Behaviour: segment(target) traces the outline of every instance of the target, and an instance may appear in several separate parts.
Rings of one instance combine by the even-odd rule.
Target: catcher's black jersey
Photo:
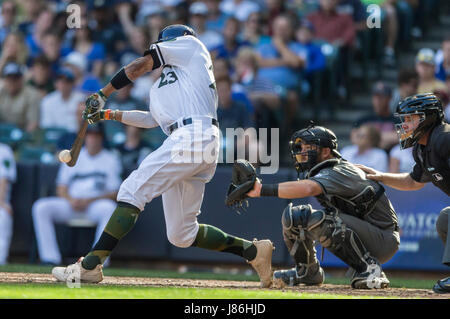
[[[414,147],[413,152],[414,159],[416,163],[410,175],[412,179],[418,182],[423,183],[431,182],[447,194],[450,195],[450,124],[445,123],[434,128],[429,138],[427,145],[416,144]]]
[[[330,196],[339,196],[345,199],[350,200],[362,192],[370,185],[377,191],[383,188],[380,184],[372,180],[367,179],[364,172],[346,160],[338,160],[335,165],[326,165],[311,177],[307,178],[319,183],[323,190],[323,194],[316,197],[323,206],[329,206],[326,204],[330,203]],[[364,216],[363,219],[372,224],[382,229],[386,229],[398,225],[398,219],[395,211],[387,196],[383,193],[376,202],[372,211]],[[342,213],[349,213],[342,210]]]

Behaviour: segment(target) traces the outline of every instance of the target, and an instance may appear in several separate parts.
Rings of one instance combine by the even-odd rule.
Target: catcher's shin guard
[[[324,282],[324,273],[316,257],[316,252],[312,238],[309,231],[319,226],[325,220],[325,215],[323,211],[319,210],[313,210],[310,205],[305,205],[293,206],[291,202],[285,209],[282,216],[283,233],[283,237],[290,254],[295,261],[296,267],[288,270],[281,270],[274,272],[273,282],[275,287],[281,288],[287,285],[294,286],[301,283],[309,285],[318,285]]]
[[[380,265],[376,259],[371,256],[358,236],[356,232],[346,226],[335,212],[327,215],[318,235],[318,239],[322,246],[326,248],[355,270],[356,274],[352,280],[352,287],[359,289],[384,288],[388,286],[389,282],[382,271]]]

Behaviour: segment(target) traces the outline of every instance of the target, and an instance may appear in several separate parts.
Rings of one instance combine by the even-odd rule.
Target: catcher
[[[288,199],[302,198],[314,195],[324,208],[320,210],[313,209],[310,205],[293,206],[291,202],[282,212],[282,225],[284,242],[295,262],[293,269],[275,271],[273,277],[273,287],[295,286],[300,284],[319,285],[324,282],[324,272],[317,259],[314,245],[317,241],[353,269],[351,286],[356,289],[385,288],[390,283],[381,269],[381,264],[389,260],[397,252],[400,241],[397,216],[381,185],[374,181],[366,179],[364,172],[341,157],[337,149],[337,139],[334,133],[328,129],[318,126],[311,126],[294,133],[290,142],[291,153],[298,173],[305,173],[306,179],[276,184],[262,184],[259,179],[255,180],[250,191],[240,197],[241,202],[247,197],[272,196]]]
[[[51,273],[60,281],[77,280],[78,275],[81,282],[97,283],[103,279],[102,264],[121,240],[133,227],[146,204],[156,197],[162,195],[168,240],[175,246],[184,248],[193,246],[211,250],[232,253],[242,257],[250,263],[259,275],[263,287],[270,286],[272,277],[271,264],[273,245],[270,240],[250,241],[230,235],[211,225],[199,224],[197,220],[204,195],[205,184],[211,180],[215,172],[219,153],[219,131],[217,119],[217,93],[210,54],[191,28],[184,25],[171,25],[161,30],[157,42],[152,44],[142,57],[135,60],[120,70],[105,87],[88,98],[83,116],[90,124],[103,120],[115,120],[125,124],[145,128],[160,127],[169,136],[160,147],[145,158],[137,169],[132,172],[121,185],[117,197],[118,204],[103,232],[91,252],[74,264],[64,267],[55,267]],[[130,111],[106,110],[102,109],[108,96],[114,92],[131,83],[140,76],[157,68],[162,68],[161,76],[154,84],[150,91],[151,104],[147,112],[134,110]],[[193,161],[180,161],[173,151],[180,146],[180,136],[193,136],[189,143],[182,143],[184,153],[195,154]],[[211,161],[202,155],[211,153],[215,153]],[[196,161],[198,154],[201,160]]]

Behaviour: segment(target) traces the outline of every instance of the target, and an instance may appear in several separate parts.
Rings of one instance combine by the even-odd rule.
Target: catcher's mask
[[[188,35],[191,35],[196,37],[196,34],[194,30],[188,26],[180,24],[173,24],[175,25],[170,25],[161,30],[158,36],[158,39],[156,43],[167,41],[171,40],[177,37]]]
[[[307,128],[298,131],[293,134],[289,143],[291,155],[294,161],[294,165],[298,173],[308,171],[313,167],[318,164],[318,155],[322,147],[330,148],[332,154],[336,157],[341,158],[340,154],[337,150],[337,137],[332,131],[326,128],[312,124]]]
[[[435,94],[429,93],[425,93],[408,97],[398,103],[397,112],[393,115],[400,119],[400,124],[396,124],[395,126],[399,139],[401,149],[405,149],[413,146],[432,128],[442,123],[444,117],[443,108],[441,102]]]

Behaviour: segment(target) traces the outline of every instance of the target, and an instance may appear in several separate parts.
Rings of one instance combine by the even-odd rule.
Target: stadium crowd
[[[177,23],[190,25],[211,53],[219,100],[218,121],[226,139],[225,128],[281,128],[281,143],[307,119],[302,114],[305,109],[312,108],[316,118],[318,112],[328,112],[331,121],[342,103],[349,104],[355,87],[352,82],[351,69],[358,64],[367,72],[367,61],[398,70],[398,55],[401,50],[411,50],[411,43],[425,35],[430,25],[430,18],[439,11],[440,0],[214,0],[194,1],[172,0],[98,0],[78,1],[6,0],[1,3],[0,30],[0,264],[6,262],[12,226],[11,187],[16,177],[15,167],[17,161],[35,161],[43,163],[56,163],[58,150],[69,149],[81,124],[81,115],[86,97],[104,86],[119,69],[141,55],[158,36],[159,31],[167,25]],[[120,176],[109,176],[102,165],[81,168],[79,174],[102,176],[103,180],[87,179],[69,187],[70,173],[62,166],[57,179],[58,190],[55,198],[37,201],[32,210],[41,262],[60,263],[50,222],[56,221],[53,212],[66,204],[68,213],[92,209],[92,220],[101,226],[107,218],[94,212],[109,206],[118,185],[115,178],[124,179],[145,156],[160,145],[164,139],[163,131],[156,129],[145,131],[110,121],[90,130],[81,159],[102,156],[119,168]],[[416,53],[416,64],[398,71],[398,84],[394,87],[380,80],[371,89],[373,114],[358,120],[351,130],[351,144],[341,150],[345,158],[384,171],[398,172],[409,171],[413,163],[410,152],[399,150],[393,113],[398,100],[415,93],[436,92],[446,107],[446,118],[450,119],[450,34],[442,42],[441,49],[436,52],[426,47]],[[119,91],[107,101],[106,108],[125,110],[136,109],[147,110],[149,103],[149,89],[161,74],[155,70]],[[374,8],[380,8],[381,28],[371,28],[369,21],[373,21]],[[72,197],[75,188],[86,190],[90,187],[103,191]],[[69,4],[75,4],[79,10],[67,11]],[[79,21],[71,15],[79,12]],[[57,218],[71,218],[71,213]],[[42,247],[44,241],[52,247]],[[74,28],[67,26],[79,22]],[[324,109],[323,104],[333,106]]]

